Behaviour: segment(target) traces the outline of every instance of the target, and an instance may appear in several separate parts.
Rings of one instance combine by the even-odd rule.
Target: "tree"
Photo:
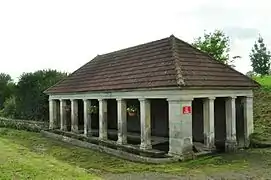
[[[10,75],[4,73],[0,73],[0,109],[2,109],[5,101],[7,99],[14,93],[15,85],[13,82],[13,81]]]
[[[48,96],[42,92],[62,79],[67,76],[67,74],[53,70],[41,70],[33,73],[26,73],[22,74],[19,80],[17,85],[16,96],[16,108],[17,114],[19,118],[33,120],[47,121],[49,118],[48,110],[49,112],[48,101]]]
[[[266,45],[265,45],[262,37],[260,35],[258,39],[254,44],[254,48],[253,46],[251,53],[250,54],[250,59],[252,64],[253,70],[255,73],[261,75],[261,76],[269,74],[270,66],[270,51],[268,51]]]
[[[204,31],[204,33],[203,37],[199,37],[195,39],[194,43],[192,43],[193,46],[206,53],[213,57],[217,60],[226,64],[229,64],[233,62],[233,60],[229,60],[229,49],[230,51],[229,44],[229,37],[225,35],[226,34],[222,31],[220,30],[216,30],[212,33],[206,33],[206,31]]]

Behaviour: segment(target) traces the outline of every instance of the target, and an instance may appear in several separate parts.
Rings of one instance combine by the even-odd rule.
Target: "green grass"
[[[271,76],[266,76],[262,77],[254,77],[252,78],[259,82],[262,86],[260,89],[254,91],[254,115],[255,133],[257,133],[257,136],[258,140],[265,141],[271,141],[270,136],[271,138]]]
[[[24,143],[29,141],[22,140],[31,136],[37,136],[34,134],[23,132],[16,135],[23,135],[21,143],[17,143],[19,139],[14,138],[14,141],[8,138],[7,139],[0,135],[0,179],[48,179],[70,179],[74,178],[79,179],[98,179],[98,177],[89,173],[85,169],[78,167],[74,166],[66,162],[57,159],[53,156],[49,154],[44,154],[41,149],[43,148],[41,144],[36,144],[36,146],[29,147]],[[17,131],[4,130],[8,132],[15,132],[13,135],[15,135]],[[2,133],[3,134],[3,129],[1,129]],[[11,139],[12,135],[10,137]]]
[[[259,83],[264,86],[270,86],[271,88],[271,76],[267,76],[259,77],[261,76],[256,76],[252,78],[257,81]]]
[[[267,150],[263,152],[268,154],[270,158],[263,157],[261,153],[256,150],[248,150],[241,153],[210,156],[197,159],[193,161],[171,163],[167,164],[151,165],[132,162],[124,160],[105,154],[86,149],[73,146],[46,138],[43,137],[38,133],[29,132],[2,128],[0,131],[0,179],[10,179],[17,176],[20,179],[89,179],[109,173],[153,172],[158,172],[178,174],[207,174],[215,172],[234,171],[241,171],[246,169],[256,161],[260,162],[265,161],[271,162],[271,150]]]

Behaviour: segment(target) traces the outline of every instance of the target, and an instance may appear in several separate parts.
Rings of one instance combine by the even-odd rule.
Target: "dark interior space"
[[[110,130],[118,130],[117,117],[117,101],[114,99],[111,99],[107,100],[107,129]],[[117,141],[117,134],[112,134],[108,133],[108,139],[112,140]]]
[[[140,102],[136,99],[131,99],[127,100],[127,107],[134,106],[136,107],[138,111],[137,112],[135,116],[129,116],[129,114],[127,114],[127,131],[130,132],[139,133],[141,132],[140,127]]]
[[[225,149],[226,131],[226,119],[225,102],[225,98],[219,98],[221,97],[217,98],[216,98],[214,102],[215,122],[214,121],[215,128],[215,145],[217,150],[220,151],[224,151]]]
[[[91,129],[97,130],[95,131],[97,132],[92,132],[92,136],[94,136],[98,137],[99,135],[99,109],[98,109],[97,113],[92,113],[91,116]],[[99,107],[99,101],[96,99],[92,99],[91,102],[91,106],[94,106]]]
[[[84,106],[83,100],[79,99],[81,100],[78,100],[78,126],[79,130],[83,130],[84,128],[84,109],[83,104]]]
[[[204,143],[204,129],[203,112],[203,99],[201,98],[195,98],[192,102],[192,127],[193,141],[198,142]]]
[[[58,128],[60,128],[60,101],[58,100],[56,100],[56,113],[57,117],[56,126]]]
[[[153,149],[156,149],[167,152],[169,151],[169,119],[168,101],[165,99],[152,99],[151,101],[150,99],[151,107],[151,130],[152,136],[157,136],[166,138],[166,142],[158,143],[160,144],[153,145]]]
[[[166,99],[153,99],[149,102],[151,102],[151,131],[153,136],[157,136],[168,137],[169,135],[169,131],[168,112],[168,103]]]
[[[66,103],[67,103],[66,106],[67,104],[66,111],[66,116],[65,119],[66,117],[67,129],[69,131],[71,131],[71,111],[70,106],[71,108],[71,102],[67,100]]]
[[[236,102],[236,139],[237,137],[238,146],[243,147],[245,142],[244,141],[244,102],[241,100],[245,97],[237,97]]]

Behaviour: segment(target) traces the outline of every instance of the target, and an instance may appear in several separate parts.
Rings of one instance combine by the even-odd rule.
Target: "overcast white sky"
[[[181,39],[191,43],[194,38],[203,35],[204,29],[211,32],[215,29],[223,29],[231,39],[231,56],[239,55],[243,58],[236,63],[236,69],[244,73],[251,69],[249,58],[249,53],[259,33],[261,34],[269,48],[271,48],[271,4],[266,0],[192,0],[186,1],[176,0],[148,0],[138,0],[132,1],[122,0],[91,0],[14,0],[0,0],[0,72],[8,73],[16,80],[22,72],[29,72],[47,68],[70,72],[74,71],[97,55],[170,36],[172,34]]]

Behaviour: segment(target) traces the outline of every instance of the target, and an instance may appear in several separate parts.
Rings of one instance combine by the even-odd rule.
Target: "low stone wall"
[[[16,119],[12,119],[1,117],[0,118],[0,127],[13,128],[13,129],[24,130],[38,132],[42,131],[40,130],[48,129],[48,123],[39,121],[20,120]]]
[[[134,154],[127,152],[121,150],[113,149],[100,145],[94,144],[76,139],[61,135],[57,134],[47,131],[41,131],[42,134],[46,137],[52,138],[58,140],[77,146],[94,150],[112,155],[128,160],[138,162],[148,163],[155,164],[167,163],[171,162],[178,161],[178,159],[172,158],[156,158],[146,157]]]

